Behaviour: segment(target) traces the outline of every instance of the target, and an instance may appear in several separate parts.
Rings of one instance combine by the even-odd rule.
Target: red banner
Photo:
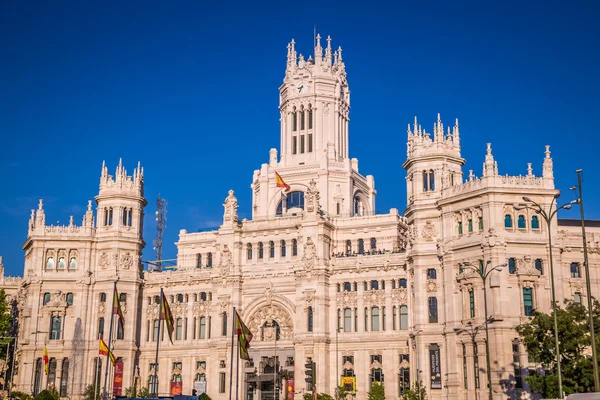
[[[122,396],[123,374],[123,362],[121,361],[116,361],[114,367],[113,392],[113,396],[117,397]]]
[[[181,395],[182,393],[182,382],[171,382],[171,392],[170,390],[171,395]]]
[[[292,378],[290,379],[288,379],[286,383],[286,387],[287,399],[289,400],[293,400],[294,398],[294,379]]]

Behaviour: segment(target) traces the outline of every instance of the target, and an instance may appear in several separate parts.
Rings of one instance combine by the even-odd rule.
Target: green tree
[[[413,389],[409,389],[405,390],[402,396],[402,400],[425,400],[427,395],[426,393],[426,389],[422,383],[421,381],[420,385],[415,383],[412,388]]]
[[[560,339],[560,354],[563,389],[567,395],[574,393],[579,393],[592,391],[594,387],[593,368],[590,352],[591,345],[587,308],[566,299],[564,308],[557,306],[558,335]],[[519,325],[516,329],[520,336],[520,340],[526,347],[530,360],[540,364],[545,372],[537,371],[524,378],[532,391],[538,393],[547,398],[561,398],[558,392],[558,386],[557,369],[555,361],[554,314],[547,314],[535,311],[533,317],[529,323]],[[600,333],[600,303],[594,299],[593,313],[595,330],[597,341],[596,347],[600,349],[598,341]]]
[[[151,398],[152,396],[149,391],[146,387],[142,387],[138,390],[137,391],[137,398]],[[211,398],[207,399],[210,400],[210,399]]]
[[[33,398],[33,397],[26,393],[18,391],[13,391],[12,390],[11,395],[18,399],[23,400],[32,400]]]
[[[86,400],[100,400],[101,396],[101,388],[98,387],[98,385],[87,385],[84,391],[83,395],[83,399]]]
[[[383,383],[377,382],[376,381],[372,383],[372,384],[370,392],[368,394],[368,399],[371,400],[385,400],[385,391]]]
[[[151,395],[148,390],[148,389],[144,387],[138,388],[134,386],[126,389],[125,392],[126,397],[131,398],[147,398],[151,397]]]
[[[340,385],[341,386],[337,386],[335,390],[335,400],[345,400],[347,395],[347,392],[344,386]]]
[[[199,397],[199,400],[211,400],[211,399],[206,393],[202,393]]]
[[[334,399],[331,395],[324,393],[317,393],[317,400],[334,400]],[[313,400],[313,396],[312,392],[305,392],[303,395],[303,400]]]
[[[42,391],[35,396],[33,400],[59,400],[59,395],[55,388],[51,388]]]

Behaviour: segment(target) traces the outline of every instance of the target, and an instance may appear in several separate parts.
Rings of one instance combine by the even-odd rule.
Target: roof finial
[[[337,51],[338,53],[338,62],[342,62],[342,50],[341,46],[339,46]]]

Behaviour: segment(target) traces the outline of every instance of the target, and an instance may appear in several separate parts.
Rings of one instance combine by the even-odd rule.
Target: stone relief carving
[[[121,260],[121,264],[123,269],[130,269],[133,265],[133,258],[130,253],[131,252],[127,252],[122,256]]]
[[[313,291],[305,291],[304,294],[305,309],[306,309],[314,304],[313,303],[315,296],[315,292]]]
[[[349,307],[353,308],[357,306],[357,292],[351,292],[345,291],[343,292],[337,293],[337,304],[342,308]]]
[[[230,221],[236,223],[238,222],[238,203],[237,199],[234,195],[234,191],[229,189],[227,198],[225,199],[225,203],[223,204],[224,208],[224,212],[223,221],[228,222]]]
[[[306,270],[311,270],[315,266],[316,262],[316,249],[311,237],[308,237],[306,242],[304,245],[304,253],[302,259],[304,266]]]
[[[102,251],[100,255],[98,265],[103,269],[107,268],[109,263],[109,256],[108,252],[104,251]]]
[[[66,294],[59,290],[60,291],[53,292],[51,295],[51,299],[46,305],[46,306],[51,307],[65,307],[67,306],[66,301]]]
[[[210,313],[211,307],[211,302],[207,301],[201,301],[199,302],[195,302],[193,306],[193,311],[194,315],[199,316],[206,315]]]
[[[249,319],[248,326],[254,337],[260,340],[269,340],[267,337],[268,329],[262,332],[266,335],[261,339],[261,329],[266,322],[270,323],[275,320],[279,324],[280,330],[280,335],[281,339],[291,339],[293,336],[293,322],[288,312],[284,308],[277,304],[271,304],[259,308]],[[272,334],[271,340],[275,337]]]
[[[383,290],[371,290],[364,293],[363,298],[365,305],[370,307],[373,306],[384,305],[385,303],[385,291]]]
[[[540,272],[535,268],[532,260],[530,256],[526,256],[521,259],[517,259],[517,272],[516,270],[517,275],[539,276]]]
[[[427,292],[434,292],[437,290],[437,286],[435,280],[428,279],[427,282],[426,286],[427,288]]]
[[[434,225],[431,221],[427,221],[424,227],[423,228],[422,237],[429,240],[433,239],[436,235],[436,230]]]
[[[219,269],[222,276],[225,276],[229,274],[232,266],[233,266],[232,254],[227,245],[228,244],[225,244],[220,254]]]
[[[392,301],[392,303],[396,304],[405,305],[407,304],[407,289],[403,288],[400,288],[396,289],[392,289],[391,297]]]

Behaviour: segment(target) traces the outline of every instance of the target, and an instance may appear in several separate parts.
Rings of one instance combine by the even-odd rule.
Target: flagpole
[[[233,310],[232,318],[231,337],[231,347],[230,368],[230,393],[229,400],[232,400],[233,380],[233,365],[234,347],[235,325],[235,319],[236,309],[234,305]]]
[[[163,290],[162,287],[160,291],[159,312],[158,328],[157,339],[155,361],[155,367],[153,389],[153,398],[158,398],[158,383],[157,379],[158,371],[158,358],[160,338],[161,330],[161,326],[163,307]]]
[[[236,359],[236,400],[239,400],[239,365],[240,357],[238,353],[238,357]],[[238,344],[238,350],[239,348],[239,342]],[[235,332],[234,333],[235,335]]]
[[[112,300],[111,301],[113,304],[111,304],[111,314],[109,332],[109,341],[107,345],[108,349],[106,360],[106,364],[104,384],[103,393],[103,399],[106,400],[107,398],[107,390],[106,392],[107,387],[108,371],[110,359],[112,339],[113,324],[114,320],[114,297],[116,293],[116,280],[114,284]]]

